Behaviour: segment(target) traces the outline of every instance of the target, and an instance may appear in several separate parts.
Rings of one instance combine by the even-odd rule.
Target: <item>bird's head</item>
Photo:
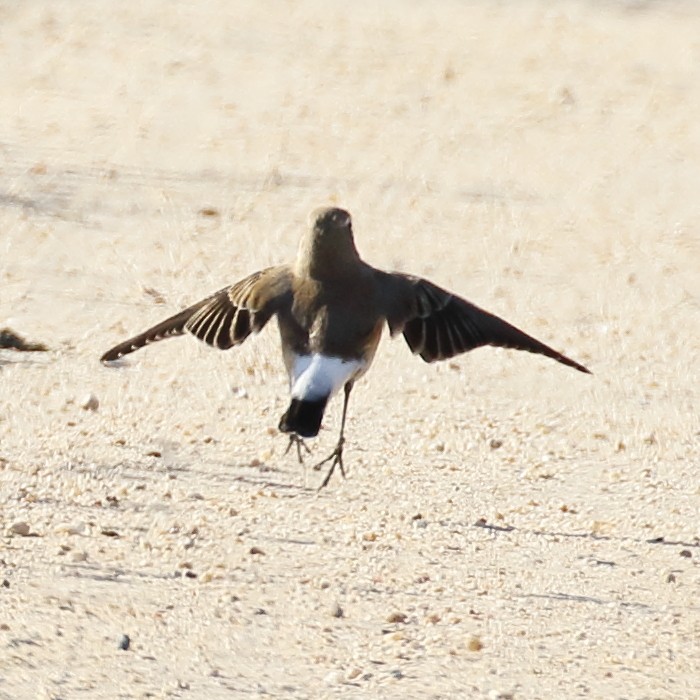
[[[310,224],[306,235],[302,238],[297,259],[298,270],[313,277],[336,276],[352,269],[360,259],[354,244],[351,215],[344,209],[333,207],[325,207],[314,210],[310,217]]]

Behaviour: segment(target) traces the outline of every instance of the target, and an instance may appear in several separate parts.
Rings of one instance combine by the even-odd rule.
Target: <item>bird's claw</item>
[[[342,436],[332,453],[320,462],[314,465],[313,469],[318,471],[326,463],[332,460],[330,469],[319,487],[319,491],[327,486],[336,467],[339,466],[343,478],[346,478],[346,473],[344,467],[342,458],[343,452],[343,448],[345,440]]]
[[[287,455],[291,449],[294,444],[296,447],[297,455],[299,463],[303,465],[304,459],[303,461],[302,447],[306,452],[307,454],[311,454],[311,451],[302,438],[295,434],[296,433],[291,433],[289,437],[289,442],[284,454]]]

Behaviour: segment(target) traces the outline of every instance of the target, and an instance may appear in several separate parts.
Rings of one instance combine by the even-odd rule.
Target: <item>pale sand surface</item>
[[[0,4],[0,324],[53,348],[47,355],[0,351],[0,578],[0,698],[573,698],[696,698],[700,696],[700,378],[700,7],[694,3],[402,2],[174,3],[156,0],[131,3],[67,1]],[[163,343],[131,356],[123,368],[103,368],[97,358],[111,345],[256,268],[290,259],[310,209],[331,201],[353,211],[358,248],[371,263],[427,276],[506,318],[592,367],[591,378],[534,355],[486,349],[432,367],[411,356],[402,340],[383,340],[375,365],[351,398],[346,459],[351,473],[317,495],[322,474],[299,466],[276,429],[288,392],[273,324],[239,350],[221,354],[186,338]],[[312,449],[321,458],[334,444],[341,409],[336,400]],[[100,401],[96,412],[80,408],[91,391]],[[11,532],[24,522],[35,538]]]

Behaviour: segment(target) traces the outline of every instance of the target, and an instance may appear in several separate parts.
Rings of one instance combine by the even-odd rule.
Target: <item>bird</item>
[[[315,210],[300,240],[295,262],[264,268],[218,291],[104,353],[100,362],[107,364],[156,341],[187,334],[223,351],[239,345],[276,317],[290,390],[289,405],[279,421],[279,430],[289,436],[287,451],[296,443],[300,462],[305,439],[317,436],[329,401],[343,389],[344,397],[339,437],[333,452],[315,466],[316,470],[330,461],[330,467],[319,489],[327,486],[337,466],[345,478],[343,455],[349,399],[354,385],[370,368],[385,325],[392,337],[402,334],[411,352],[429,363],[447,359],[485,345],[515,349],[543,355],[582,373],[591,374],[590,370],[502,319],[422,277],[375,268],[362,259],[355,245],[351,215],[344,209],[332,206]]]

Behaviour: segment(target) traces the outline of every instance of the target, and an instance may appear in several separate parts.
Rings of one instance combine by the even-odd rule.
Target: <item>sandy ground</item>
[[[0,698],[556,698],[700,698],[700,340],[700,7],[692,3],[414,2],[352,3],[297,2],[117,3],[56,1],[0,4],[0,324],[50,346],[48,354],[0,351],[0,649]],[[106,348],[254,269],[291,258],[310,209],[332,201],[353,211],[358,248],[372,264],[422,274],[501,315],[593,368],[592,378],[528,354],[486,349],[432,367],[411,356],[402,340],[383,340],[375,365],[351,398],[347,454],[350,477],[316,493],[322,474],[298,465],[275,429],[288,392],[273,326],[235,352],[221,353],[184,338],[133,354],[123,368],[102,368],[97,359]],[[341,407],[336,400],[313,450],[318,459],[334,445]],[[98,410],[81,407],[93,393]]]

